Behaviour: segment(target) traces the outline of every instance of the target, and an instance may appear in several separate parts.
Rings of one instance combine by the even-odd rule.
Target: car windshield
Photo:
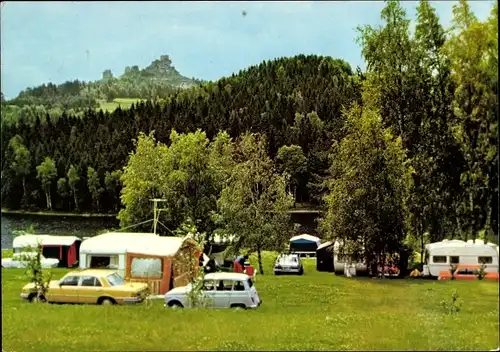
[[[282,255],[278,258],[278,262],[281,264],[289,264],[287,265],[293,264],[291,265],[299,263],[298,262],[298,257],[295,255],[289,255],[284,254],[286,255]]]
[[[253,283],[252,279],[249,278],[247,281],[248,286],[249,288],[253,287]]]
[[[125,280],[119,275],[116,273],[110,274],[112,275],[107,276],[107,280],[111,286],[118,286],[123,285],[125,284]]]

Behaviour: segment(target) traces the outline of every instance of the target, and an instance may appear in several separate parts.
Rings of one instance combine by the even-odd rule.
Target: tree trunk
[[[50,210],[50,204],[48,192],[49,191],[45,190],[44,189],[46,198],[47,209]]]
[[[293,195],[294,199],[293,202],[293,206],[295,209],[297,199],[296,195],[297,191],[297,186],[294,185],[293,190]]]
[[[75,206],[75,210],[77,211],[79,210],[78,205],[76,191],[74,187],[73,189],[73,193],[72,191],[74,198]]]
[[[22,177],[23,193],[23,198],[27,199],[26,198],[26,193],[27,195],[26,189],[26,185],[25,176]]]
[[[424,236],[423,231],[420,230],[420,226],[418,224],[417,227],[417,236],[419,236],[421,241],[421,254],[420,256],[421,260],[421,264],[425,263],[424,262]]]
[[[264,273],[262,261],[261,251],[260,246],[257,249],[258,259],[259,271],[262,276]]]

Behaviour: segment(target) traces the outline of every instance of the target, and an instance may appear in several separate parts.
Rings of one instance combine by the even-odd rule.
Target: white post
[[[157,224],[159,220],[159,215],[162,209],[157,209],[157,203],[160,202],[164,202],[167,200],[165,199],[150,199],[154,204],[154,212],[153,227],[154,227],[153,231],[156,236],[156,234]]]

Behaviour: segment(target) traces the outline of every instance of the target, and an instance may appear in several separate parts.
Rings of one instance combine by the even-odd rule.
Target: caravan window
[[[459,256],[450,256],[450,264],[459,264]]]
[[[478,257],[478,263],[481,264],[491,264],[493,260],[491,259],[494,259],[490,256],[484,257],[486,256],[481,256],[483,257]]]
[[[89,268],[112,268],[116,269],[118,266],[118,257],[117,255],[105,256],[93,256],[93,254],[90,258],[89,264]]]
[[[133,258],[131,265],[131,277],[162,277],[163,274],[162,269],[163,263],[162,259],[156,258]]]
[[[433,256],[433,263],[446,263],[447,259],[446,261],[446,256]]]

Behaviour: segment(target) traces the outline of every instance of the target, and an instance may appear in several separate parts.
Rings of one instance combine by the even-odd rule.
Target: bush
[[[457,290],[454,290],[451,296],[451,301],[449,302],[444,301],[446,300],[440,301],[442,306],[448,314],[452,314],[457,313],[460,311],[461,303],[458,299],[458,294]]]
[[[30,255],[22,256],[22,260],[27,263],[26,268],[26,275],[30,282],[34,284],[34,290],[36,295],[34,301],[46,301],[46,295],[52,275],[51,270],[44,270],[41,263],[42,253],[42,246],[39,242],[36,247],[31,249],[32,252],[36,252],[34,256]]]
[[[457,265],[453,264],[451,266],[450,264],[450,269],[449,269],[451,276],[450,280],[455,280],[454,273],[455,273],[457,269]]]
[[[486,274],[485,269],[486,269],[486,265],[483,263],[482,265],[481,263],[479,270],[477,270],[476,275],[477,279],[479,280],[483,280],[485,278]]]

